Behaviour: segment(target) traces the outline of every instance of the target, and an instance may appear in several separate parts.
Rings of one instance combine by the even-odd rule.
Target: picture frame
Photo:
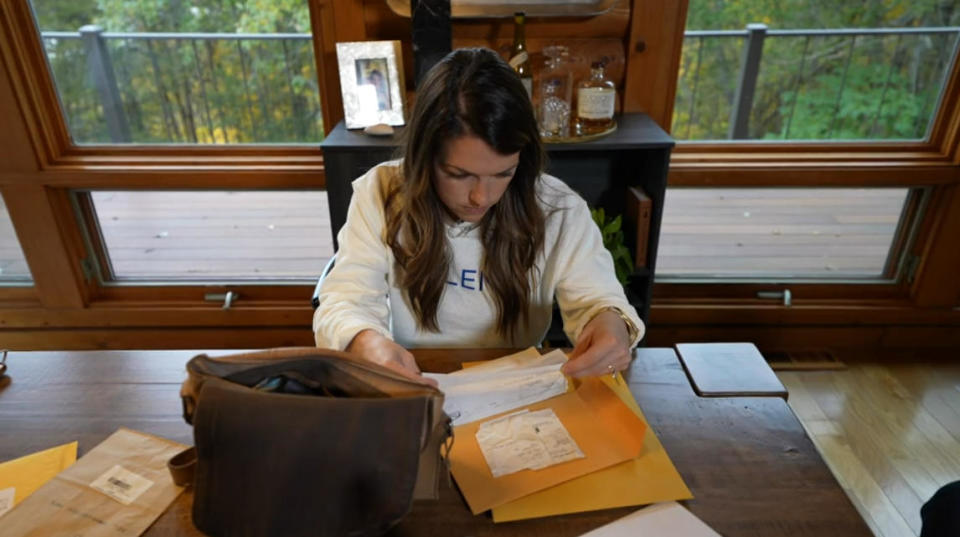
[[[404,96],[405,88],[400,41],[337,42],[336,47],[344,112],[345,125],[349,129],[361,128],[380,123],[396,126],[404,125]]]

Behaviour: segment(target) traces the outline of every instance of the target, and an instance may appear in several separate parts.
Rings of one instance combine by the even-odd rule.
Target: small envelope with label
[[[138,535],[145,531],[174,500],[183,489],[174,485],[166,464],[171,457],[184,449],[184,445],[144,433],[121,428],[19,504],[2,518],[3,536],[10,537],[46,534],[97,537]]]

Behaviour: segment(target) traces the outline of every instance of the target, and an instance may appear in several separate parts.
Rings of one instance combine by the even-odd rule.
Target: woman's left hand
[[[624,370],[629,366],[631,359],[630,346],[631,342],[626,324],[618,314],[612,311],[604,311],[597,315],[587,323],[580,335],[575,347],[569,357],[569,361],[561,368],[565,375],[576,377],[598,376]]]

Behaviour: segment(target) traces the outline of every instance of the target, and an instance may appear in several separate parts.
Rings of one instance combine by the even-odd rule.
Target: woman
[[[382,163],[352,183],[354,191],[344,228],[340,231],[336,265],[324,281],[313,323],[317,346],[350,351],[372,361],[418,376],[418,365],[405,347],[525,347],[539,344],[550,325],[554,297],[561,308],[566,333],[576,344],[563,373],[573,376],[594,376],[626,369],[630,361],[630,350],[643,336],[643,325],[616,279],[613,264],[584,200],[558,179],[542,173],[545,157],[531,103],[517,75],[495,52],[485,49],[461,49],[448,54],[424,77],[408,127],[402,160]]]

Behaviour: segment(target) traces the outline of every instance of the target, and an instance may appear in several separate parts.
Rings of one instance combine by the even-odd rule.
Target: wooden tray
[[[598,133],[581,136],[557,137],[543,137],[542,139],[545,144],[568,144],[584,142],[602,138],[616,131],[617,129],[617,123],[614,121],[614,125],[610,128],[602,132]]]

